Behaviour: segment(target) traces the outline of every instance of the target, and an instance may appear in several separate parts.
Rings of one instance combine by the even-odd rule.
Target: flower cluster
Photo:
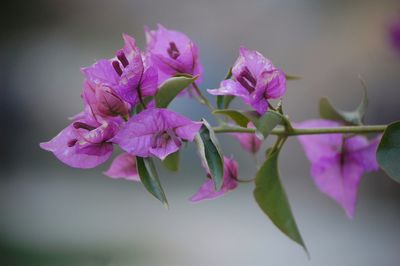
[[[400,169],[397,162],[400,151],[400,122],[387,126],[364,126],[363,120],[368,101],[365,94],[362,102],[354,112],[336,111],[325,98],[320,102],[321,118],[292,124],[283,110],[282,99],[286,91],[286,79],[297,77],[287,75],[259,52],[242,47],[228,77],[220,83],[218,88],[206,90],[212,95],[218,95],[216,109],[198,87],[203,77],[203,69],[199,59],[199,48],[184,34],[159,25],[157,30],[145,29],[147,46],[144,52],[139,49],[133,37],[123,33],[124,47],[116,52],[113,58],[99,60],[89,67],[81,68],[84,77],[82,97],[84,110],[71,118],[72,122],[53,139],[39,145],[44,149],[51,152],[62,162],[75,168],[93,168],[107,161],[112,155],[115,145],[119,146],[124,152],[116,156],[105,174],[112,178],[142,182],[146,189],[166,205],[167,201],[152,158],[159,158],[169,170],[176,170],[179,162],[179,152],[186,142],[196,142],[201,163],[205,169],[206,180],[189,200],[195,202],[215,198],[235,189],[240,182],[255,181],[254,196],[258,204],[280,230],[305,248],[291,211],[286,194],[280,180],[278,168],[278,156],[287,138],[291,136],[297,136],[311,165],[311,176],[319,189],[342,206],[350,219],[354,215],[358,188],[363,174],[382,168],[400,182]],[[243,150],[253,155],[257,165],[257,154],[262,147],[264,139],[273,134],[278,135],[275,143],[266,150],[264,163],[258,168],[254,179],[243,180],[239,178],[237,162],[231,157],[224,156],[215,133],[230,133],[239,143]],[[225,115],[224,119],[217,118],[218,127],[212,127],[206,120],[194,121],[167,108],[168,104],[177,96],[186,92],[207,106],[214,115]],[[240,98],[253,109],[243,111],[228,108],[233,98]],[[400,30],[397,23],[393,30],[393,43],[398,44]],[[386,131],[368,140],[362,133],[379,133]],[[274,99],[279,100],[274,107]]]
[[[73,122],[50,141],[40,144],[42,148],[52,152],[63,162],[73,167],[82,168],[92,168],[104,162],[111,156],[114,145],[118,145],[128,153],[117,156],[106,174],[112,177],[122,177],[127,179],[138,180],[135,162],[135,156],[148,157],[157,157],[163,160],[167,156],[181,148],[183,141],[192,141],[201,127],[201,123],[192,121],[179,114],[164,108],[157,108],[153,99],[157,92],[160,84],[165,80],[179,73],[194,75],[202,75],[197,46],[184,34],[159,26],[159,30],[151,31],[146,29],[147,41],[147,48],[145,52],[140,51],[136,44],[135,39],[123,33],[124,47],[116,52],[115,57],[108,59],[100,59],[91,66],[81,69],[85,77],[82,96],[85,110],[72,118]],[[137,106],[144,110],[139,113]]]

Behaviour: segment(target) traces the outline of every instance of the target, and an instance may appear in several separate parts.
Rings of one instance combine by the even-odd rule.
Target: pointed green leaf
[[[227,109],[232,101],[235,97],[236,96],[230,95],[220,95],[218,96],[217,97],[217,105],[218,109]]]
[[[217,96],[217,108],[220,109],[227,109],[229,106],[231,102],[235,97],[236,96],[230,95],[221,95]],[[230,68],[224,79],[225,80],[230,79],[232,76],[232,68]]]
[[[362,125],[364,116],[365,115],[368,104],[367,90],[364,82],[360,79],[362,85],[363,91],[363,96],[361,101],[358,107],[353,111],[345,111],[339,110],[333,107],[327,98],[321,98],[319,105],[319,110],[321,118],[338,121],[344,122],[345,124],[358,125]]]
[[[398,182],[400,182],[400,120],[389,125],[386,129],[377,150],[377,160],[381,168],[393,179]]]
[[[255,189],[253,193],[256,201],[261,209],[282,232],[294,241],[299,244],[308,252],[298,229],[285,191],[280,180],[278,166],[278,160],[279,150],[274,152],[270,155],[256,174],[255,183]]]
[[[215,188],[217,191],[221,189],[223,181],[224,169],[224,162],[223,155],[219,147],[219,144],[214,132],[211,127],[206,120],[203,119],[203,125],[200,130],[195,140],[198,148],[199,153],[204,165],[206,165],[209,171],[214,182]]]
[[[302,78],[298,76],[285,74],[285,76],[286,80],[290,81],[291,80],[299,80]]]
[[[166,157],[162,162],[166,168],[170,170],[175,172],[179,170],[179,169],[180,151],[178,149],[178,151],[171,154]]]
[[[257,137],[261,139],[265,139],[277,125],[282,124],[284,123],[284,119],[281,114],[275,111],[269,110],[263,116],[259,117],[259,115],[253,112],[247,112],[245,113],[253,123],[256,128],[256,133]]]
[[[161,185],[156,169],[154,163],[151,158],[146,158],[138,157],[137,155],[136,160],[137,164],[137,168],[141,181],[147,190],[154,196],[164,204],[164,206],[168,207],[168,203],[164,192]]]
[[[175,77],[172,77],[168,79],[161,84],[159,89],[155,97],[156,102],[156,106],[160,108],[166,108],[175,97],[182,91],[195,81],[197,77],[179,76]]]
[[[247,127],[247,125],[250,121],[248,117],[240,112],[236,110],[230,109],[223,109],[221,110],[217,110],[213,111],[213,114],[218,114],[222,115],[227,116],[233,120],[234,121],[240,126],[243,127]]]

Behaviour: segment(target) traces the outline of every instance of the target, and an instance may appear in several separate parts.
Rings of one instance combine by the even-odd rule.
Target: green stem
[[[361,126],[344,126],[328,128],[295,128],[288,130],[283,127],[276,128],[272,130],[271,135],[286,136],[306,135],[321,134],[344,133],[354,133],[358,134],[375,133],[383,132],[387,126],[385,125],[363,125]],[[253,128],[234,127],[226,126],[219,127],[213,127],[215,133],[255,133],[255,129]]]
[[[195,82],[192,83],[194,89],[198,95],[201,100],[201,103],[206,105],[211,111],[214,111],[215,109],[211,104],[207,98],[202,94],[199,88]]]

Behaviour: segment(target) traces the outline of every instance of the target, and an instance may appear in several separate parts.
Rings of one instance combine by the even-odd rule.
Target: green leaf
[[[168,79],[161,84],[159,89],[155,97],[156,102],[156,106],[160,108],[166,108],[175,97],[182,91],[195,81],[197,77],[179,76],[175,77],[172,77]]]
[[[257,137],[261,139],[265,139],[277,125],[282,124],[284,123],[284,119],[281,114],[275,111],[269,110],[263,116],[259,117],[253,111],[252,113],[248,112],[246,114],[250,119],[253,123],[256,128],[256,133]]]
[[[365,115],[368,104],[367,90],[364,82],[360,79],[362,85],[363,91],[363,96],[361,101],[357,108],[353,111],[344,111],[334,108],[327,98],[321,98],[319,105],[319,110],[321,118],[332,120],[340,121],[346,124],[355,125],[363,125],[363,119]]]
[[[153,161],[151,158],[146,158],[138,157],[137,155],[136,160],[137,164],[137,168],[141,181],[147,190],[154,196],[163,203],[165,207],[168,207],[168,203],[165,194],[163,190]]]
[[[221,189],[223,183],[224,167],[224,162],[223,155],[219,147],[219,144],[214,132],[211,127],[206,120],[203,119],[203,125],[200,130],[198,135],[196,137],[196,142],[201,158],[203,162],[208,168],[215,185],[215,190],[218,191]]]
[[[219,114],[222,115],[227,116],[233,120],[237,124],[242,127],[247,127],[247,125],[250,121],[248,117],[240,112],[236,110],[230,109],[223,109],[221,110],[216,110],[211,113],[215,114]]]
[[[302,246],[308,255],[307,249],[305,245],[298,229],[285,191],[280,180],[278,166],[278,161],[279,149],[270,155],[256,174],[255,183],[255,189],[253,193],[256,201],[261,209],[282,232],[294,241]]]
[[[230,95],[221,95],[217,96],[217,105],[218,109],[227,109],[229,106],[231,102],[235,97],[236,96]]]
[[[227,109],[229,106],[231,102],[235,97],[236,96],[230,95],[221,95],[217,96],[217,108],[220,109]],[[230,68],[224,79],[225,80],[230,79],[232,76],[232,68]]]
[[[291,80],[299,80],[302,78],[298,76],[285,74],[285,76],[286,80],[290,81]]]
[[[166,157],[162,162],[166,168],[170,170],[175,172],[179,170],[179,169],[180,151],[178,149],[178,151],[171,154]]]
[[[400,120],[389,125],[386,129],[381,140],[377,150],[377,160],[381,168],[395,181],[400,182],[400,160],[399,162],[400,156]]]

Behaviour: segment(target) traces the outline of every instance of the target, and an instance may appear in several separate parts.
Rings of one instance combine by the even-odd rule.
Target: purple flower
[[[239,142],[242,148],[247,151],[254,154],[258,152],[262,143],[262,141],[253,133],[232,133],[231,135],[235,137]],[[247,128],[254,128],[253,122],[249,122],[247,126]]]
[[[108,87],[101,84],[96,84],[86,80],[84,83],[83,97],[85,104],[89,106],[91,111],[94,115],[98,115],[102,117],[110,117],[119,116],[126,117],[129,115],[130,105],[119,97],[117,93]]]
[[[223,183],[222,187],[219,191],[215,191],[214,187],[214,183],[209,172],[207,175],[207,179],[199,189],[197,193],[190,198],[190,201],[194,202],[198,202],[204,200],[208,200],[216,198],[221,196],[232,190],[234,190],[237,186],[238,170],[238,166],[236,161],[230,158],[224,157],[224,170]]]
[[[389,37],[392,45],[396,50],[400,52],[400,18],[398,18],[394,20],[389,24]]]
[[[134,106],[147,96],[153,96],[157,90],[157,70],[149,65],[148,59],[142,54],[136,44],[134,39],[127,34],[123,34],[123,38],[125,43],[124,47],[116,53],[116,57],[109,60],[107,59],[102,59],[98,61],[90,67],[82,68],[82,71],[87,79],[92,83],[103,86],[108,87],[124,100]]]
[[[158,30],[149,30],[146,26],[145,28],[147,43],[147,50],[153,63],[159,69],[159,85],[166,79],[180,73],[184,73],[192,75],[201,75],[197,80],[199,83],[203,72],[203,69],[200,63],[199,56],[199,50],[196,44],[189,39],[186,35],[180,32],[167,29],[158,23]]]
[[[106,161],[111,156],[113,149],[113,144],[109,141],[115,135],[118,130],[118,124],[104,121],[100,123],[92,119],[88,118],[86,119],[81,119],[74,122],[64,129],[58,135],[48,142],[42,143],[40,145],[42,149],[52,152],[59,160],[68,165],[77,168],[92,168]]]
[[[148,109],[143,111],[130,119],[118,133],[113,140],[120,145],[122,149],[133,155],[143,157],[155,156],[163,160],[166,156],[180,149],[183,140],[192,141],[202,125],[200,122],[194,122],[185,117],[166,109]]]
[[[209,93],[215,95],[232,95],[240,97],[244,100],[245,103],[251,105],[258,113],[263,114],[268,110],[268,100],[281,98],[284,94],[286,90],[286,79],[283,71],[274,67],[271,61],[265,58],[263,55],[256,51],[252,51],[242,47],[240,49],[240,55],[232,69],[232,73],[233,79],[222,81],[219,89],[208,90]]]
[[[379,169],[376,159],[376,152],[380,137],[370,140],[363,136],[358,135],[354,136],[349,136],[342,134],[323,134],[319,135],[304,135],[298,137],[307,157],[311,163],[311,174],[317,187],[324,193],[339,203],[344,209],[348,217],[352,218],[354,215],[357,196],[357,192],[362,175],[367,172],[374,171]],[[331,127],[341,126],[339,123],[327,120],[318,119],[305,121],[301,123],[296,123],[296,126],[300,128]]]
[[[123,153],[119,155],[113,160],[113,161],[110,167],[104,174],[112,178],[117,179],[121,178],[123,179],[135,181],[140,181],[136,166],[136,158],[135,156],[128,153]]]

